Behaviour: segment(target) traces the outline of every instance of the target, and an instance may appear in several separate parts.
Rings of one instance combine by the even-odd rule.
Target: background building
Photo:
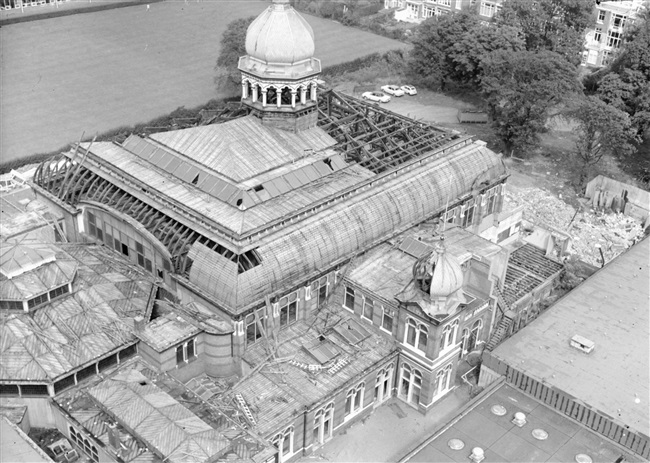
[[[589,67],[602,67],[608,65],[615,50],[619,48],[624,36],[625,28],[631,24],[639,11],[643,8],[644,0],[625,0],[623,1],[610,1],[598,2],[594,7],[594,24],[588,28],[586,34],[585,49],[583,56],[582,64]]]

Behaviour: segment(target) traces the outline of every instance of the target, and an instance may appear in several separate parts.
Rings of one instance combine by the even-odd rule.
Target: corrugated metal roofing
[[[166,461],[177,463],[201,462],[205,461],[230,445],[229,440],[182,405],[169,395],[150,382],[146,376],[134,369],[116,375],[89,389],[88,393],[111,415],[164,456]]]
[[[336,141],[319,128],[306,129],[298,134],[262,125],[255,116],[247,116],[222,124],[209,125],[153,134],[151,138],[225,176],[238,183],[273,168],[293,161],[302,157],[307,149],[321,150],[334,145]]]
[[[397,231],[403,230],[444,209],[448,198],[457,198],[471,192],[477,179],[486,177],[496,179],[506,172],[498,156],[483,147],[473,145],[457,150],[453,157],[431,162],[412,169],[408,175],[391,177],[384,183],[378,183],[353,195],[345,201],[339,201],[312,216],[283,227],[280,233],[267,235],[256,242],[262,264],[237,275],[237,267],[226,263],[224,258],[204,247],[190,252],[190,256],[194,261],[190,274],[190,280],[209,294],[213,295],[216,302],[236,312],[264,300],[264,296],[272,293],[278,288],[294,286],[305,280],[306,275],[314,275],[344,256],[350,256]],[[270,217],[261,215],[267,206],[273,206],[273,217],[280,210],[290,209],[295,211],[299,202],[291,202],[294,191],[281,198],[277,198],[243,212],[244,218],[248,219],[257,214],[261,223],[268,222]],[[310,188],[337,188],[329,182],[316,181],[302,188],[302,198]],[[347,169],[333,175],[351,175]],[[202,245],[195,243],[192,249]]]

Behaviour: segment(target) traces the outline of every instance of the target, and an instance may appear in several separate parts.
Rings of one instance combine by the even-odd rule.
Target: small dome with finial
[[[313,30],[304,18],[290,5],[288,0],[273,0],[273,4],[255,19],[248,28],[245,45],[247,54],[252,57],[267,63],[290,64],[312,58],[315,50]]]
[[[437,258],[431,279],[429,294],[434,298],[438,298],[447,297],[459,290],[463,285],[463,272],[461,266],[455,257],[446,252],[444,246],[440,244],[436,249]]]

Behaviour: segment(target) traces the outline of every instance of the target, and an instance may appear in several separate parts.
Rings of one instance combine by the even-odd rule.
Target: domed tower
[[[423,309],[428,315],[433,316],[440,313],[453,313],[460,303],[465,302],[462,290],[464,278],[461,266],[455,257],[446,252],[443,241],[438,241],[431,253],[415,263],[413,271],[414,278],[419,289],[427,293],[430,297],[428,302]]]
[[[240,58],[238,67],[242,74],[242,101],[253,109],[252,113],[261,119],[263,124],[278,127],[286,130],[297,131],[316,126],[317,119],[317,79],[321,70],[320,60],[312,57],[315,49],[313,30],[303,17],[294,10],[287,0],[273,0],[273,4],[269,7],[252,22],[248,29],[245,43],[247,55]]]

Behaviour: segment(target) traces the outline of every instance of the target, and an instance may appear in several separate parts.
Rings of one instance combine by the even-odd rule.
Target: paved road
[[[173,1],[151,4],[149,11],[142,5],[124,8],[9,25],[0,29],[1,72],[0,145],[0,163],[61,148],[82,136],[147,121],[180,107],[195,107],[217,96],[213,82],[213,67],[219,52],[219,44],[224,27],[234,19],[259,14],[269,2],[239,0],[211,2]],[[314,29],[316,40],[316,56],[327,66],[351,60],[372,52],[403,47],[399,42],[356,30],[319,18],[305,16]]]

